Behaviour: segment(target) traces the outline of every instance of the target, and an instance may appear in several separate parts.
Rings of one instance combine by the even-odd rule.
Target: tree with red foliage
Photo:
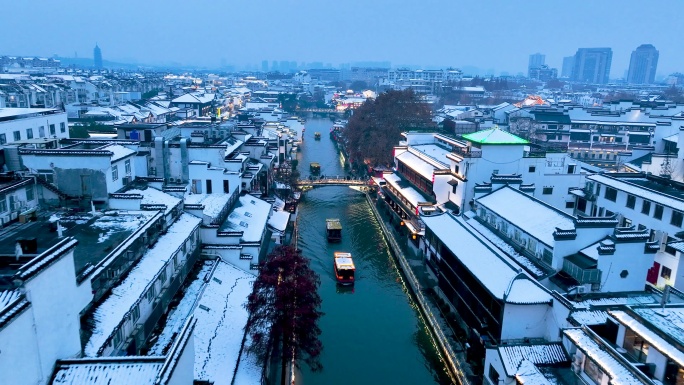
[[[431,111],[429,106],[421,100],[412,90],[408,89],[404,91],[391,90],[381,94],[375,99],[369,99],[355,110],[344,130],[345,145],[351,159],[356,163],[363,163],[372,166],[391,164],[393,158],[392,148],[398,144],[401,139],[401,133],[408,130],[421,130],[429,128],[434,130],[434,126],[431,121]]]
[[[323,370],[319,358],[322,348],[322,344],[319,338],[321,332],[317,322],[324,313],[320,312],[321,299],[318,293],[321,278],[309,267],[309,261],[302,255],[301,251],[291,246],[278,246],[270,253],[266,262],[261,265],[260,273],[254,283],[252,291],[245,306],[249,314],[249,318],[245,328],[252,341],[247,350],[265,362],[275,343],[279,344],[281,359],[281,384],[285,385],[287,364],[293,361],[298,368],[301,360],[314,371]]]

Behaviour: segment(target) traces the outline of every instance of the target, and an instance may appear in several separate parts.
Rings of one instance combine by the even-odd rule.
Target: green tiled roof
[[[467,140],[475,143],[495,145],[519,145],[528,144],[529,142],[524,139],[502,130],[497,127],[493,127],[495,128],[479,131],[474,133],[463,135],[463,138]]]

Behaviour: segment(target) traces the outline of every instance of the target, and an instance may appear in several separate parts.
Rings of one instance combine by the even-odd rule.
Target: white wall
[[[49,378],[56,360],[70,358],[79,356],[81,352],[79,313],[81,309],[78,302],[73,300],[79,293],[75,280],[76,275],[72,249],[67,253],[24,284],[27,294],[27,298],[32,305],[32,312],[36,338],[39,343],[39,356],[41,368],[44,378]]]
[[[504,307],[501,335],[501,340],[531,338],[544,338],[548,332],[546,327],[547,319],[551,314],[551,305],[547,304],[522,305],[506,303]]]
[[[38,349],[38,342],[33,327],[33,310],[30,308],[25,310],[18,316],[2,329],[0,329],[0,384],[32,385],[45,383],[49,377],[50,373],[43,373],[40,364],[40,359]]]
[[[50,138],[54,137],[61,138],[69,138],[69,133],[66,113],[57,113],[55,114],[45,115],[0,122],[0,134],[4,134],[8,144],[14,141],[13,131],[19,131],[21,136],[20,140],[27,140],[27,129],[32,129],[33,134],[33,138],[41,138],[39,131],[40,126],[44,126],[44,135],[41,137]],[[50,125],[55,124],[55,135],[50,135]],[[65,132],[61,132],[60,123],[63,123],[65,127]]]

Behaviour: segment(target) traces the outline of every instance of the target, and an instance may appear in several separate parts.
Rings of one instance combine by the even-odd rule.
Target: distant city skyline
[[[0,19],[7,30],[22,30],[22,34],[5,34],[0,37],[1,54],[34,56],[89,57],[96,42],[106,54],[105,61],[215,68],[231,66],[261,70],[264,62],[319,62],[337,67],[341,64],[361,61],[390,62],[394,66],[478,68],[483,72],[518,74],[527,72],[530,53],[545,54],[545,64],[561,71],[564,58],[585,47],[610,47],[613,52],[610,78],[623,78],[627,72],[632,51],[641,44],[651,44],[658,48],[660,55],[656,78],[684,70],[683,53],[676,39],[684,30],[680,23],[662,23],[662,11],[675,14],[684,11],[684,3],[673,0],[658,1],[653,12],[632,12],[644,4],[633,0],[596,2],[584,1],[570,3],[551,2],[536,4],[533,10],[515,3],[463,1],[455,2],[431,0],[399,7],[388,0],[349,0],[343,4],[306,0],[295,2],[276,0],[260,0],[242,3],[201,1],[192,7],[210,10],[213,15],[231,15],[230,28],[223,28],[224,24],[212,22],[206,12],[196,13],[196,19],[188,18],[186,3],[169,0],[161,7],[158,3],[127,0],[96,7],[84,0],[67,0],[57,3],[44,0],[29,2],[7,2]],[[78,23],[62,23],[47,34],[43,29],[25,28],[28,23],[48,25],[56,20],[72,20],[76,12]],[[432,17],[416,18],[415,14],[433,11]],[[227,35],[226,39],[212,39],[220,33]],[[259,15],[258,19],[239,15]],[[486,20],[481,17],[464,15],[487,15]],[[458,29],[451,27],[458,19]]]

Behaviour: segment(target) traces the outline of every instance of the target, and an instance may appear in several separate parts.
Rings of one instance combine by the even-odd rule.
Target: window
[[[27,140],[28,139],[33,139],[33,132],[32,128],[30,128],[26,129]]]
[[[663,206],[656,204],[653,216],[656,219],[662,219],[663,213]]]
[[[45,137],[45,126],[39,126],[38,131],[40,139],[41,138]]]
[[[7,205],[6,198],[4,195],[0,195],[0,212],[6,212],[7,210]]]
[[[669,280],[671,277],[672,270],[670,268],[663,266],[661,272],[661,277],[667,280]]]
[[[26,188],[26,200],[29,201],[33,201],[34,199],[34,191],[33,186],[30,186]]]
[[[66,124],[63,122],[61,122],[60,125],[60,131],[61,133],[65,133],[66,131]]]
[[[635,208],[636,198],[636,197],[632,195],[628,195],[627,198],[626,207],[628,208],[633,209]]]
[[[20,131],[14,131],[13,133],[14,141],[18,141],[21,140],[21,135]]]
[[[601,185],[599,184],[597,184],[596,189],[596,195],[599,196],[601,191]]]
[[[112,181],[114,181],[118,180],[118,165],[114,165],[113,167],[112,165]]]
[[[498,385],[500,376],[498,372],[494,369],[492,365],[490,363],[488,376],[490,380],[493,384]]]
[[[542,194],[545,195],[551,195],[553,192],[553,187],[543,187]]]
[[[648,351],[650,346],[648,342],[644,341],[644,339],[633,331],[632,329],[628,328],[625,331],[625,335],[624,339],[623,348],[627,350],[638,362],[645,363],[648,355]]]
[[[121,342],[121,341],[123,337],[123,332],[121,328],[118,328],[113,336],[112,345],[115,348],[117,348]]]
[[[2,133],[4,134],[0,134],[0,144],[5,144],[7,143],[6,134]]]
[[[642,204],[642,206],[641,213],[643,214],[650,215],[651,203],[650,201],[644,200]]]
[[[617,197],[617,190],[613,188],[607,187],[605,192],[604,197],[608,200],[615,202]]]
[[[544,249],[542,255],[542,261],[548,265],[551,266],[553,261],[553,255],[551,251],[547,249]]]
[[[569,201],[571,202],[565,202],[565,208],[570,209],[571,209],[575,207],[575,202],[573,201]]]
[[[536,171],[536,166],[529,166],[528,171],[528,172],[532,173]]]
[[[212,194],[212,181],[210,180],[206,180],[206,193],[208,194]]]
[[[125,164],[124,162],[125,167],[125,171],[126,175],[130,175],[131,171],[131,167],[130,158],[129,160],[125,160]]]
[[[671,218],[670,224],[675,226],[677,227],[681,227],[684,217],[684,213],[677,211],[673,210]]]
[[[167,275],[166,268],[164,268],[161,273],[159,278],[162,285],[166,282],[167,278]]]
[[[227,180],[223,180],[223,189],[224,193],[229,193],[229,181]]]
[[[140,312],[139,305],[136,305],[133,310],[131,314],[131,318],[132,322],[133,322],[137,321],[140,317]]]
[[[586,356],[584,364],[584,373],[590,378],[597,384],[602,384],[602,378],[604,374],[600,368],[594,361],[587,357]]]
[[[575,165],[568,165],[568,174],[574,174],[575,170]]]
[[[147,297],[148,302],[153,302],[155,298],[155,287],[156,286],[152,285],[149,290],[146,294],[146,299]]]
[[[50,123],[49,128],[50,135],[56,135],[56,133],[55,124],[51,124]]]

